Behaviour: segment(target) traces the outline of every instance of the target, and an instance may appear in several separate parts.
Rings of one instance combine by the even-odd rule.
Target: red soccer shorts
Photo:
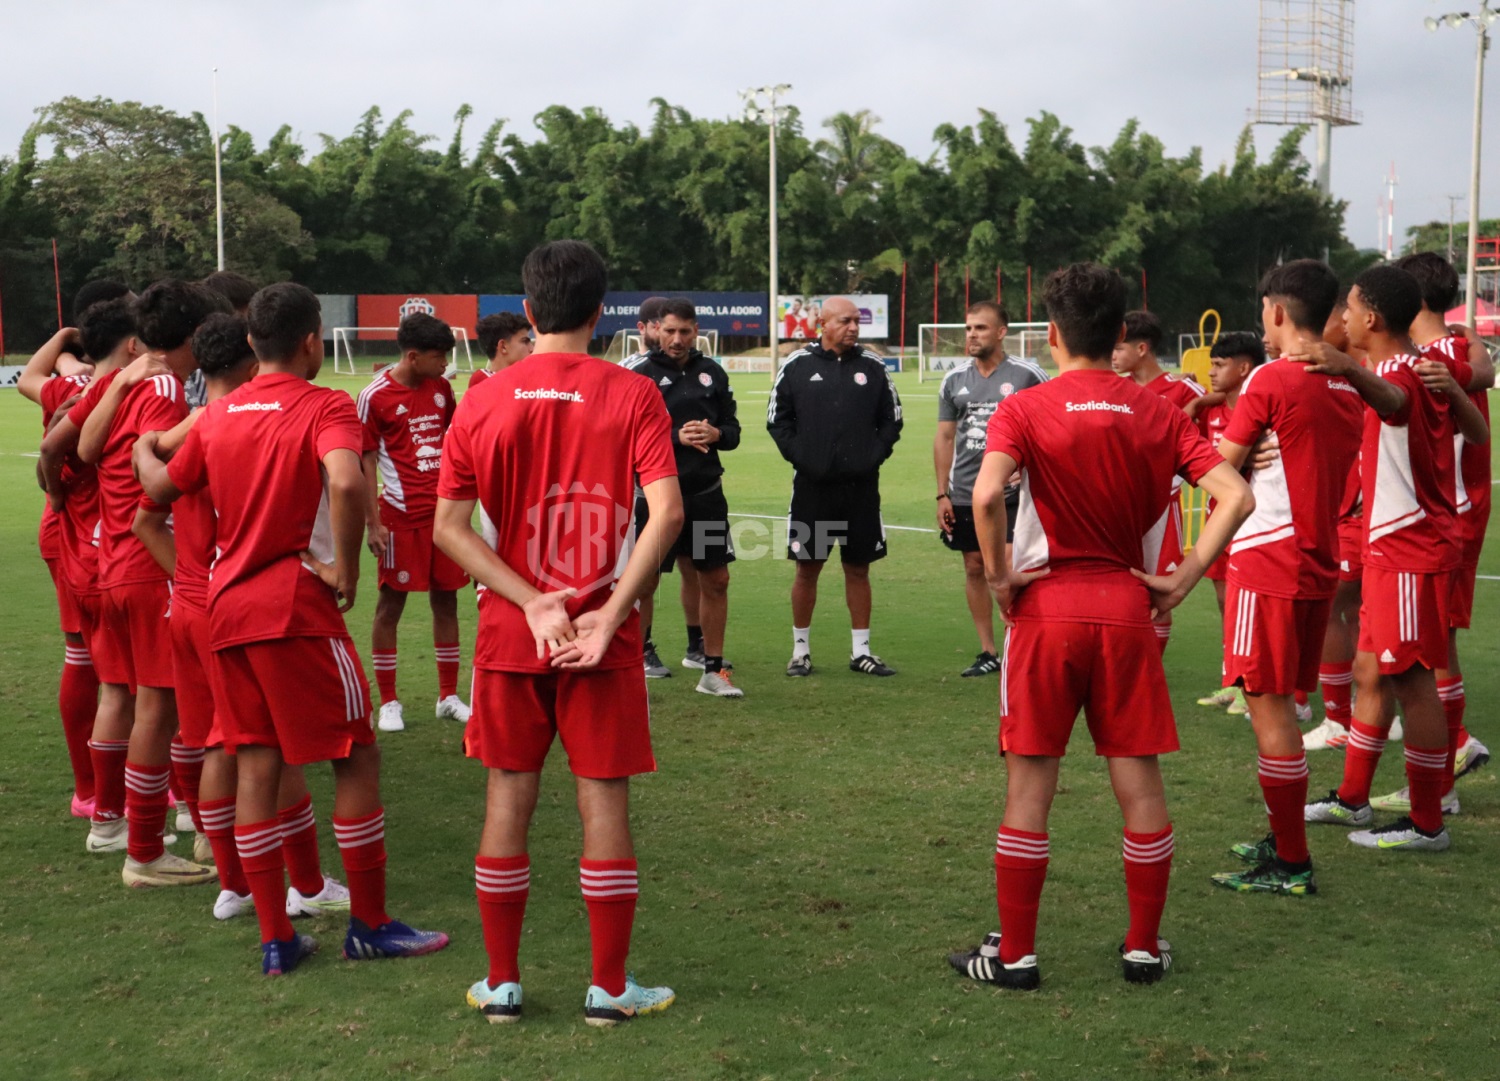
[[[58,558],[45,560],[54,585],[58,607],[61,631],[66,634],[82,634],[81,615],[72,591],[67,585]]]
[[[279,747],[285,763],[297,765],[347,758],[353,746],[373,743],[375,738],[371,725],[369,687],[351,638],[291,638],[249,643],[214,651],[209,666],[217,710],[217,728],[222,732],[224,747],[232,753],[244,745]]]
[[[1289,695],[1299,690],[1311,692],[1317,689],[1324,639],[1332,606],[1332,598],[1300,600],[1269,596],[1246,589],[1233,579],[1227,584],[1224,637],[1224,686],[1242,685],[1248,693]]]
[[[1401,673],[1418,664],[1433,670],[1446,668],[1448,657],[1449,601],[1452,571],[1425,574],[1396,571],[1366,564],[1363,580],[1358,650],[1375,654],[1381,674],[1392,675]]]
[[[1340,581],[1362,581],[1363,563],[1365,542],[1363,517],[1347,517],[1339,519],[1338,528],[1340,575]]]
[[[172,689],[174,685],[170,628],[171,584],[164,580],[120,586],[101,591],[98,620],[91,649],[97,674],[101,682],[127,686],[132,694],[140,687]]]
[[[1448,624],[1451,629],[1469,629],[1471,624],[1477,573],[1477,563],[1457,567],[1453,572],[1450,582]]]
[[[1227,581],[1227,575],[1229,559],[1229,553],[1227,549],[1205,570],[1204,577],[1212,581]]]
[[[1155,630],[1151,625],[1125,626],[1063,622],[1020,621],[1007,631],[1002,661],[1000,696],[1000,750],[1023,755],[1062,757],[1078,714],[1082,708],[1098,755],[1110,757],[1149,756],[1178,750],[1179,745]]]
[[[386,551],[379,565],[379,586],[402,592],[456,591],[466,585],[469,580],[464,570],[433,544],[433,526],[412,529],[390,529]]]
[[[572,772],[581,778],[612,779],[656,771],[650,738],[649,709],[643,672],[637,664],[626,668],[536,674],[475,670],[472,697],[472,714],[465,734],[465,752],[489,768],[520,772],[540,772],[555,735],[560,737]]]
[[[210,651],[207,613],[191,606],[183,605],[179,599],[175,604],[171,621],[172,656],[180,738],[187,747],[199,749],[217,745],[211,740],[214,724],[214,703],[208,670]]]
[[[96,593],[83,594],[75,593],[70,590],[70,594],[76,607],[79,623],[79,632],[92,656],[95,641],[98,618],[99,598]]]

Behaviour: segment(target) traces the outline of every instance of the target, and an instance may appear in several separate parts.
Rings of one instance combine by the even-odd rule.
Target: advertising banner
[[[358,325],[362,327],[396,327],[404,316],[417,312],[433,315],[454,327],[463,327],[469,336],[473,337],[478,316],[478,298],[472,294],[456,295],[422,294],[411,293],[380,295],[360,294],[357,299]],[[394,340],[396,333],[392,331],[366,331],[359,334],[360,341]]]
[[[822,303],[834,296],[841,296],[853,302],[860,309],[861,323],[860,337],[864,339],[885,339],[889,337],[889,313],[888,296],[883,294],[831,294],[827,295],[783,295],[779,297],[778,309],[779,335],[782,340],[810,340],[819,337]]]
[[[482,318],[495,314],[508,313],[523,314],[524,294],[481,294],[478,298],[478,316]]]
[[[767,299],[764,294],[736,292],[662,290],[647,291],[608,292],[604,300],[604,311],[596,333],[607,338],[624,329],[635,330],[640,303],[650,296],[682,296],[695,304],[700,330],[715,330],[722,336],[763,336],[767,333],[765,314]],[[478,297],[478,314],[482,316],[504,312],[521,312],[523,296],[518,294],[489,294]]]

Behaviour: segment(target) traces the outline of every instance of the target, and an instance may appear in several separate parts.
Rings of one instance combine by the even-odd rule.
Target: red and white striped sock
[[[240,861],[236,844],[234,826],[236,799],[232,797],[199,802],[199,812],[202,831],[208,838],[213,850],[215,866],[222,888],[243,896],[251,891]]]
[[[1034,953],[1039,903],[1050,859],[1050,846],[1047,834],[1022,831],[1001,825],[998,830],[994,860],[997,904],[1002,936],[1000,954],[1001,963],[1012,964]]]
[[[129,740],[90,740],[89,747],[95,782],[96,809],[92,821],[102,823],[117,820],[124,816],[126,797],[125,772]]]
[[[505,857],[477,856],[475,862],[476,894],[489,966],[488,986],[493,989],[507,982],[519,982],[518,952],[525,911],[529,895],[530,873],[529,855]]]
[[[351,916],[362,921],[373,930],[390,921],[386,909],[386,855],[383,808],[366,815],[349,819],[333,817],[333,826],[350,892]]]
[[[580,864],[580,885],[589,916],[592,962],[592,983],[615,997],[625,990],[626,967],[638,895],[638,869],[636,860],[597,860],[581,859]]]
[[[1267,809],[1271,831],[1275,837],[1278,858],[1287,863],[1300,865],[1309,859],[1304,811],[1308,792],[1308,771],[1305,753],[1300,751],[1294,756],[1270,756],[1262,754],[1258,759],[1258,777]]]
[[[1172,624],[1155,624],[1153,625],[1157,640],[1160,653],[1164,655],[1169,643],[1172,629]]]
[[[262,942],[284,941],[292,937],[294,933],[285,905],[285,881],[280,828],[276,818],[256,823],[235,825],[234,833],[240,861],[254,901]]]
[[[1457,753],[1463,741],[1466,700],[1462,676],[1451,676],[1437,681],[1437,690],[1444,710],[1448,741],[1446,779],[1442,794],[1446,795],[1453,787],[1455,779],[1454,775]]]
[[[378,691],[382,704],[397,700],[396,678],[397,668],[397,650],[372,650],[372,661],[376,676]]]
[[[65,664],[60,675],[58,699],[59,711],[74,779],[74,794],[79,800],[86,801],[95,796],[92,762],[89,743],[98,706],[99,681],[92,664],[91,655],[85,646],[65,645]]]
[[[148,863],[160,857],[164,852],[162,833],[165,826],[170,769],[167,765],[144,765],[127,762],[125,771],[126,813],[128,824],[127,850],[129,857],[140,863]]]
[[[278,811],[278,820],[281,830],[284,860],[291,885],[305,896],[315,896],[324,888],[315,816],[310,795],[305,795],[296,805]]]
[[[439,688],[438,697],[441,700],[456,694],[457,690],[460,661],[460,647],[458,642],[446,643],[434,643],[434,650],[438,675]]]
[[[1169,824],[1164,830],[1147,834],[1124,831],[1123,852],[1124,870],[1130,914],[1130,925],[1125,940],[1126,952],[1141,950],[1158,956],[1158,934],[1166,900],[1174,848],[1174,833]]]
[[[1351,721],[1348,743],[1345,749],[1345,765],[1343,778],[1338,790],[1339,798],[1350,805],[1359,806],[1368,803],[1373,780],[1386,744],[1389,730],[1371,727],[1356,719]]]
[[[1452,771],[1448,765],[1446,747],[1424,748],[1414,747],[1409,740],[1404,745],[1405,764],[1411,806],[1410,817],[1415,825],[1426,832],[1433,833],[1443,828],[1441,805],[1445,778],[1451,781]]]
[[[1352,719],[1352,702],[1351,695],[1353,678],[1352,661],[1320,665],[1319,679],[1325,714],[1327,718],[1347,729]]]
[[[199,791],[205,753],[205,748],[191,748],[175,737],[171,745],[172,776],[177,788],[188,808],[196,830],[202,832],[199,802]]]

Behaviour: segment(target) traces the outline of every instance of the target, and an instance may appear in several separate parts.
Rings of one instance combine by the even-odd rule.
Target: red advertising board
[[[435,316],[454,327],[463,327],[469,336],[473,337],[478,316],[478,296],[473,294],[453,295],[409,293],[404,294],[375,295],[363,294],[357,296],[357,318],[359,327],[396,327],[405,315],[419,312]],[[359,333],[359,339],[367,341],[392,340],[396,337],[394,331],[367,331]]]

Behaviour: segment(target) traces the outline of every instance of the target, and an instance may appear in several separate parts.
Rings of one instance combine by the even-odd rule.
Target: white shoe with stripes
[[[444,697],[436,703],[435,714],[438,719],[451,719],[461,723],[467,723],[471,715],[471,709],[455,694]]]
[[[970,951],[950,954],[948,959],[951,966],[959,973],[974,980],[1013,990],[1034,990],[1041,984],[1036,955],[1030,954],[1011,964],[1002,963],[999,956],[1001,932],[990,932],[979,946]]]
[[[377,724],[380,731],[389,732],[399,732],[405,729],[403,710],[401,702],[397,700],[381,703]]]

